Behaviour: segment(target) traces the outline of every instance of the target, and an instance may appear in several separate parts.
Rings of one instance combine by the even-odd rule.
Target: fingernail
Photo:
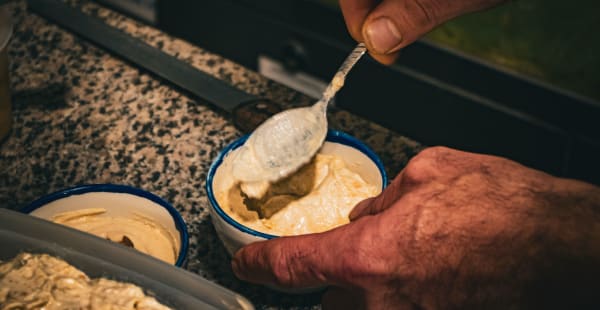
[[[365,29],[365,33],[364,35],[367,42],[376,53],[385,54],[392,52],[402,41],[402,35],[392,20],[386,17],[380,17],[369,23]]]

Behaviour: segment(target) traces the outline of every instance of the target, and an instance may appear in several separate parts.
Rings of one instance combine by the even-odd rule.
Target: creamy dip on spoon
[[[240,182],[242,191],[250,197],[258,198],[263,196],[271,183],[286,177],[310,161],[323,143],[327,132],[327,120],[326,115],[327,105],[344,83],[347,74],[365,52],[367,47],[361,42],[345,60],[318,102],[314,106],[286,110],[271,117],[256,129],[237,153],[233,163],[232,170],[234,178]]]

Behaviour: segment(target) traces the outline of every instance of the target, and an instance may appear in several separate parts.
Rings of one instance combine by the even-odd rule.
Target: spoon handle
[[[344,84],[346,76],[362,56],[363,56],[367,49],[364,43],[359,43],[347,57],[339,68],[334,77],[323,93],[322,97],[317,104],[322,104],[326,106]]]
[[[335,76],[340,75],[345,79],[346,76],[353,67],[364,54],[367,50],[365,44],[363,43],[359,43],[347,57],[340,67],[339,67],[338,71]]]

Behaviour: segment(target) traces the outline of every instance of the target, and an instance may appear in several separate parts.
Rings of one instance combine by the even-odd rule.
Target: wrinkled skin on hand
[[[355,40],[366,43],[372,57],[384,64],[391,64],[397,57],[400,50],[441,24],[453,18],[463,14],[489,8],[505,0],[340,0],[339,2],[348,30]],[[374,23],[381,20],[381,23]]]
[[[249,245],[237,252],[232,262],[232,268],[239,278],[253,282],[293,288],[331,285],[323,297],[323,308],[362,309],[528,308],[581,305],[597,299],[600,253],[600,195],[597,187],[578,181],[556,178],[505,159],[436,147],[427,149],[413,158],[382,194],[359,203],[351,213],[351,223],[324,233],[274,239]]]

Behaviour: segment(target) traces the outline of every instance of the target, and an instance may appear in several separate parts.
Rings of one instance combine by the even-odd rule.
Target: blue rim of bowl
[[[250,135],[244,135],[225,147],[210,166],[206,182],[205,187],[209,201],[218,215],[222,218],[229,224],[241,231],[248,234],[266,239],[272,239],[280,236],[265,233],[252,229],[241,224],[236,221],[224,212],[214,197],[212,185],[213,179],[217,168],[222,164],[223,160],[227,154],[244,144]],[[356,138],[344,132],[330,129],[326,136],[326,141],[337,143],[353,147],[360,151],[372,160],[378,168],[382,178],[382,190],[387,186],[388,179],[383,164],[378,156],[365,144]]]
[[[51,202],[74,195],[79,195],[94,192],[127,193],[150,200],[166,209],[172,217],[179,232],[180,232],[181,246],[175,266],[182,267],[187,257],[189,243],[189,239],[187,230],[187,226],[180,214],[173,206],[161,198],[151,193],[141,189],[125,185],[111,184],[86,184],[65,189],[46,195],[32,202],[28,205],[19,211],[28,214],[37,209]]]

